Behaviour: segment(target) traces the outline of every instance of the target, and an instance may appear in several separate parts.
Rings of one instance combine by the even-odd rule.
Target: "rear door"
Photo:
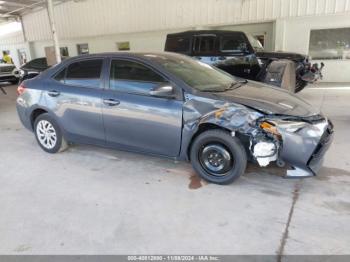
[[[110,65],[109,81],[108,82],[109,89],[104,94],[103,116],[106,134],[106,141],[112,145],[132,150],[146,152],[168,156],[177,156],[180,150],[182,123],[182,95],[177,99],[173,99],[150,96],[150,90],[160,84],[171,84],[162,74],[142,62],[123,58],[124,59],[112,59]]]
[[[51,81],[45,96],[48,106],[54,109],[55,113],[59,118],[60,123],[71,140],[80,142],[95,143],[101,144],[105,143],[105,139],[102,115],[102,96],[103,90],[102,77],[102,73],[104,62],[104,58],[92,58],[88,59],[80,60],[71,63],[66,67],[57,73],[54,77],[55,81]]]

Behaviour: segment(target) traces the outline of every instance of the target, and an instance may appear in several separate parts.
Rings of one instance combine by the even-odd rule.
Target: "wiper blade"
[[[213,93],[219,92],[223,92],[227,90],[225,89],[204,89],[206,90],[201,90],[201,92],[215,92]]]
[[[239,88],[244,85],[248,83],[248,80],[241,80],[243,81],[239,81],[231,83],[229,87],[225,89],[227,90],[231,90]]]

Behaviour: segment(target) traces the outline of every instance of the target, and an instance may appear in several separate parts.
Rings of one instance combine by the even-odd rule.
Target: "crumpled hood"
[[[260,111],[266,114],[277,114],[301,117],[307,117],[319,114],[320,112],[314,108],[307,102],[297,96],[279,88],[271,87],[271,86],[253,81],[250,81],[246,84],[242,84],[242,86],[238,88],[224,92],[220,92],[214,93],[215,96],[223,100],[241,104]]]

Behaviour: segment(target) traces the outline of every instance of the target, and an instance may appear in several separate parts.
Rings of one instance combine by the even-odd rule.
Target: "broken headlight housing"
[[[309,125],[308,123],[300,121],[295,121],[277,120],[273,119],[275,120],[270,120],[261,122],[260,124],[260,128],[261,128],[268,133],[272,134],[278,137],[281,137],[280,130],[286,131],[292,133],[296,133],[305,127]]]

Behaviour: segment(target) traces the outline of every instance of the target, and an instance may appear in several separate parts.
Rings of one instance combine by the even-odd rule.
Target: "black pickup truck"
[[[309,83],[313,83],[322,77],[322,69],[324,65],[311,64],[307,56],[295,53],[279,52],[266,52],[259,41],[252,36],[246,33],[238,31],[210,30],[198,30],[172,34],[168,34],[165,46],[165,51],[180,53],[195,57],[204,62],[215,66],[235,76],[262,82],[281,87],[295,93],[300,91]]]

